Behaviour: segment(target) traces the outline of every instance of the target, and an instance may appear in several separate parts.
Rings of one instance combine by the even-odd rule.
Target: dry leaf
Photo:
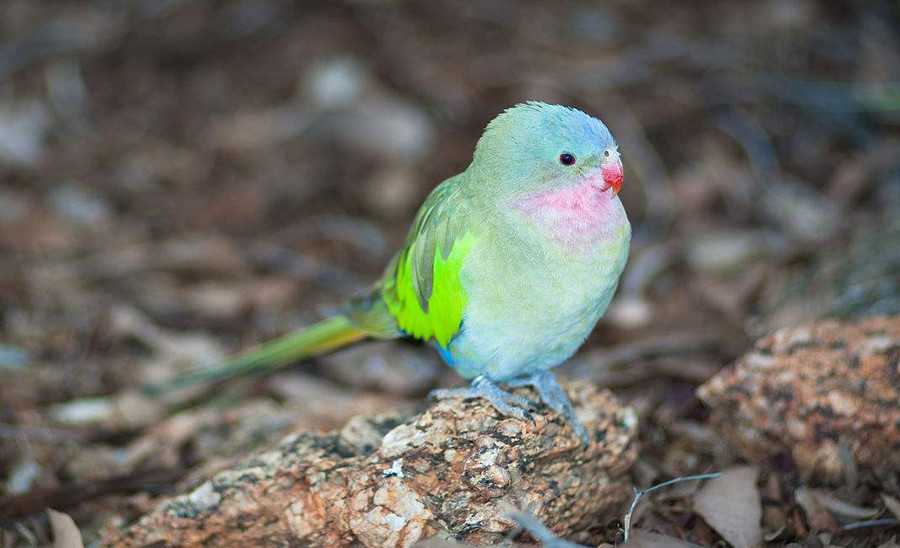
[[[53,548],[84,548],[82,537],[80,531],[72,518],[66,514],[48,508],[47,513],[50,520],[54,539]]]
[[[794,491],[794,498],[796,503],[801,507],[806,518],[806,522],[814,532],[830,529],[833,525],[833,519],[830,513],[826,511],[820,500],[810,492],[808,488],[801,486]]]
[[[821,506],[829,511],[835,516],[855,519],[867,519],[876,515],[880,510],[876,508],[863,507],[846,502],[836,498],[824,491],[810,488],[800,487],[797,491],[805,489],[809,496],[813,496]]]
[[[891,496],[883,494],[881,496],[885,505],[896,518],[900,520],[900,500]]]
[[[730,544],[736,548],[754,548],[762,545],[762,530],[760,524],[762,514],[760,496],[756,486],[757,470],[751,467],[739,467],[727,471],[720,477],[710,481],[695,495],[694,506],[698,514]]]

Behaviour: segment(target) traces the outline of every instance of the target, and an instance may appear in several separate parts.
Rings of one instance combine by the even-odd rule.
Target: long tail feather
[[[197,384],[215,382],[252,372],[258,373],[271,371],[291,364],[302,359],[321,355],[367,337],[367,332],[343,316],[338,315],[331,317],[309,326],[249,349],[224,364],[201,367],[169,380],[143,387],[145,392],[156,394]]]

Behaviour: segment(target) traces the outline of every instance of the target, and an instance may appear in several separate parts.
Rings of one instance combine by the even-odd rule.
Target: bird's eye
[[[604,151],[604,156],[605,158],[609,158],[610,156],[610,152],[611,151],[608,150]]]
[[[560,163],[566,166],[571,166],[575,164],[576,160],[575,156],[570,153],[562,153],[559,157]]]

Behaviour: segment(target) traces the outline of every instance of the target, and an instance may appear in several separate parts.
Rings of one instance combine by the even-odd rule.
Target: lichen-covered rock
[[[533,423],[500,416],[490,405],[480,400],[448,400],[435,403],[420,415],[403,417],[353,418],[341,432],[304,432],[290,436],[275,450],[247,459],[233,469],[223,471],[188,494],[165,500],[131,527],[107,534],[106,545],[215,546],[279,545],[404,547],[436,535],[480,545],[499,542],[515,525],[507,516],[514,507],[527,508],[557,533],[566,534],[618,516],[631,496],[631,484],[626,474],[636,458],[636,419],[631,409],[620,407],[612,395],[587,383],[572,383],[567,389],[592,440],[587,449],[562,418],[551,412],[535,414]]]
[[[850,322],[828,320],[799,327],[786,328],[762,339],[732,367],[725,370],[699,388],[698,395],[712,410],[712,423],[739,453],[749,460],[764,461],[778,455],[789,455],[800,470],[808,476],[838,483],[853,462],[863,475],[871,476],[885,488],[896,492],[900,470],[900,316],[881,316]]]

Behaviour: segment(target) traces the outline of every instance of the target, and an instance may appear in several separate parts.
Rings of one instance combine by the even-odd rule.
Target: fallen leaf
[[[900,519],[900,500],[888,495],[882,494],[881,496],[885,505],[896,518]]]
[[[73,519],[67,514],[50,509],[47,512],[52,528],[54,541],[53,548],[83,548],[84,546],[81,533]]]
[[[830,529],[833,525],[833,519],[829,512],[825,509],[820,500],[804,486],[800,486],[794,492],[794,498],[796,503],[801,507],[806,518],[806,522],[814,532]]]
[[[760,524],[762,514],[760,496],[756,486],[757,470],[752,467],[738,467],[725,472],[721,477],[709,481],[697,494],[694,499],[694,507],[698,514],[730,544],[736,548],[754,548],[762,545],[762,530]]]
[[[805,489],[810,496],[814,497],[819,504],[836,516],[857,519],[866,519],[875,516],[880,510],[876,508],[864,507],[860,506],[838,499],[824,491],[810,488],[801,487],[798,489]]]

